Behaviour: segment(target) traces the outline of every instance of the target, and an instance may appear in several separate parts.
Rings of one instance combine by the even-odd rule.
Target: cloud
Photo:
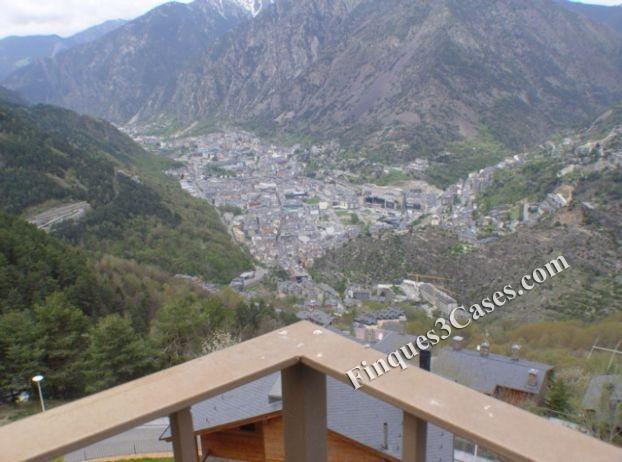
[[[165,0],[22,0],[0,0],[0,37],[14,35],[57,34],[63,36],[67,36],[110,19],[131,19],[141,15],[156,6],[166,2]]]

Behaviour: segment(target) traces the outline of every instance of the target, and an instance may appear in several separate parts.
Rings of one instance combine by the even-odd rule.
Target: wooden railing
[[[162,416],[170,416],[174,453],[176,462],[194,462],[196,457],[196,441],[193,434],[190,406],[271,373],[282,371],[285,459],[289,462],[322,462],[327,458],[326,375],[347,382],[345,372],[363,361],[374,363],[382,354],[307,322],[301,322],[232,347],[22,420],[0,428],[0,462],[47,461]],[[430,422],[483,446],[512,461],[565,462],[571,460],[595,462],[622,462],[622,450],[564,427],[415,367],[404,370],[394,370],[352,393],[367,393],[404,410],[403,462],[425,462],[425,423]]]

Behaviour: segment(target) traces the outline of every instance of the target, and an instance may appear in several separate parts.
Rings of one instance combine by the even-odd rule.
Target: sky
[[[131,19],[141,15],[156,6],[166,2],[162,0],[0,0],[0,38],[11,35],[24,35],[57,34],[63,36],[67,36],[110,19]],[[591,0],[583,2],[604,5],[616,5],[621,4],[622,0]],[[186,2],[191,0],[180,0]]]

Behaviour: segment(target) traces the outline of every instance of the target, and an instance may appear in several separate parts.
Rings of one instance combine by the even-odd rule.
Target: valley
[[[536,242],[541,238],[543,243],[556,233],[552,223],[562,223],[567,230],[564,239],[557,238],[558,248],[567,240],[566,252],[581,262],[586,278],[591,270],[590,263],[577,253],[578,242],[589,232],[586,227],[587,217],[610,204],[597,204],[581,192],[592,176],[619,175],[622,158],[618,143],[621,127],[614,123],[598,133],[595,127],[556,138],[529,152],[514,154],[497,163],[470,173],[443,190],[423,181],[430,164],[418,163],[390,167],[395,179],[383,185],[361,182],[360,170],[338,170],[325,166],[309,170],[311,164],[318,166],[318,158],[331,158],[331,146],[310,144],[281,145],[242,131],[217,132],[198,136],[161,136],[133,134],[143,146],[177,162],[181,166],[167,171],[189,194],[216,206],[233,239],[248,249],[263,268],[284,272],[276,286],[279,296],[297,296],[304,305],[330,300],[329,306],[358,303],[348,297],[348,288],[361,283],[372,294],[380,287],[395,285],[402,291],[411,273],[434,274],[447,282],[428,281],[451,300],[456,297],[458,303],[465,303],[500,278],[481,271],[491,279],[469,277],[459,269],[474,264],[468,260],[502,251],[509,259],[524,255],[549,255]],[[589,246],[597,248],[615,276],[619,269],[606,253],[615,251],[608,237],[597,231]],[[236,289],[252,293],[258,279],[248,276],[252,283],[239,276],[231,283]],[[527,317],[536,320],[543,316],[542,298],[538,309],[527,300]],[[533,237],[532,249],[517,249],[518,243],[528,235]],[[597,126],[616,119],[619,108],[599,119]],[[563,289],[559,288],[543,305],[557,303]],[[381,300],[387,303],[420,299],[404,296]],[[619,284],[606,276],[602,284]],[[365,260],[365,253],[371,258],[371,266]],[[439,306],[422,307],[427,312]],[[559,311],[569,313],[570,308],[562,307]],[[440,251],[438,259],[431,256]]]
[[[461,406],[454,396],[475,397],[512,415],[515,406],[609,442],[622,446],[622,409],[604,385],[612,377],[621,388],[622,257],[622,9],[560,0],[157,0],[131,18],[112,0],[78,34],[70,18],[85,10],[76,3],[52,35],[0,36],[0,413],[4,422],[37,412],[32,377],[54,404],[82,398],[160,371],[171,394],[136,400],[140,412],[122,425],[124,430],[163,411],[191,424],[204,452],[197,459],[188,437],[189,459],[290,460],[292,455],[267,457],[267,440],[272,419],[287,427],[288,373],[270,385],[262,375],[299,361],[305,376],[317,364],[326,364],[335,379],[349,356],[323,350],[323,345],[349,345],[366,374],[388,369],[371,354],[389,358],[426,337],[434,346],[430,360],[420,355],[422,370],[390,375],[385,384],[415,373],[422,379],[405,398]],[[325,407],[328,422],[344,418],[343,429],[331,428],[341,444],[369,454],[368,460],[415,460],[402,452],[408,435],[437,453],[424,459],[446,462],[540,459],[531,452],[503,452],[506,444],[481,435],[498,430],[479,405],[463,429],[432,407],[364,401],[364,393],[333,396]],[[497,302],[499,291],[563,257],[569,266],[506,304]],[[486,314],[441,336],[428,334],[462,308],[487,307]],[[434,424],[426,444],[409,431],[405,412]],[[142,441],[157,442],[139,428],[124,435],[138,457]],[[21,5],[8,7],[11,31],[23,31]],[[236,351],[253,360],[250,376],[235,369],[246,361]],[[508,418],[508,447],[515,445],[513,419]],[[168,369],[197,373],[188,382]],[[66,460],[88,459],[86,447]],[[32,12],[46,13],[38,5],[23,5]],[[228,454],[218,437],[239,454]],[[109,456],[127,454],[120,446]]]

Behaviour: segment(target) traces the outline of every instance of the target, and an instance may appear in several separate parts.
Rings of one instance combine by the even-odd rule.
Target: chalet
[[[621,460],[619,448],[556,424],[416,367],[406,369],[386,380],[375,380],[356,392],[342,382],[344,368],[352,364],[377,361],[380,353],[311,323],[300,322],[194,360],[0,427],[1,462],[54,460],[159,417],[169,416],[170,429],[161,436],[171,440],[175,462],[197,462],[197,434],[206,453],[202,460],[221,454],[233,460],[302,462],[337,461],[375,461],[442,462],[453,460],[451,436],[437,427],[449,428],[455,435],[494,451],[500,460],[551,462],[583,461],[606,462]]]
[[[512,404],[518,404],[527,400],[540,401],[549,382],[553,366],[531,361],[520,358],[520,345],[513,345],[511,357],[490,353],[490,346],[486,341],[478,346],[478,351],[463,349],[463,339],[459,337],[454,337],[452,346],[441,350],[437,356],[432,359],[432,372],[488,395],[496,397]]]
[[[192,406],[192,415],[195,433],[199,437],[202,457],[210,457],[253,462],[276,462],[284,460],[281,380],[280,374],[272,374]],[[329,377],[326,383],[327,390],[328,462],[396,462],[401,460],[402,444],[403,413],[397,408],[366,394],[353,392],[352,387]],[[431,424],[428,427],[426,462],[453,462],[453,434]],[[163,433],[161,439],[171,440],[170,428]]]
[[[582,401],[582,408],[588,417],[589,416],[594,426],[602,424],[615,430],[622,434],[622,375],[601,375],[596,376],[591,379]]]

